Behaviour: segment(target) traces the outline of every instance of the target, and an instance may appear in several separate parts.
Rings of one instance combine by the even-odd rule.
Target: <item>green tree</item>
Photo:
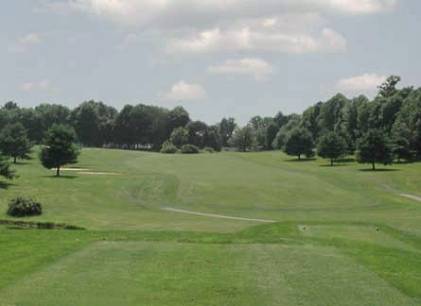
[[[321,137],[318,142],[317,151],[318,155],[323,158],[330,159],[331,166],[333,166],[334,162],[339,158],[343,156],[347,153],[347,144],[343,137],[334,132],[329,132]]]
[[[10,168],[10,164],[8,159],[9,158],[1,155],[0,155],[0,176],[4,177],[7,179],[11,179],[15,177],[15,172]]]
[[[237,126],[237,125],[234,118],[223,118],[219,124],[218,127],[222,140],[222,144],[223,146],[227,146],[229,145],[228,141],[232,136]]]
[[[393,75],[387,78],[385,82],[381,84],[378,88],[379,88],[379,96],[387,98],[393,96],[397,91],[396,87],[399,82],[401,81],[401,77]]]
[[[239,151],[244,152],[253,150],[256,146],[257,144],[256,138],[255,131],[253,127],[249,125],[246,126],[242,128],[237,128],[230,139],[229,142],[231,146],[237,148]]]
[[[42,164],[45,168],[49,169],[56,168],[56,176],[60,176],[60,169],[63,165],[77,163],[77,158],[80,152],[74,143],[76,139],[75,133],[72,127],[64,125],[53,125],[47,132],[45,137],[44,146],[40,153],[40,159]]]
[[[359,163],[368,163],[372,165],[372,170],[376,170],[375,163],[380,163],[385,165],[392,164],[393,160],[393,155],[391,143],[388,137],[380,130],[376,129],[372,129],[367,132],[358,142],[358,150],[357,159]]]
[[[17,123],[6,125],[8,126],[4,127],[0,134],[0,150],[4,155],[12,157],[15,164],[16,164],[18,158],[24,159],[29,158],[29,154],[32,146],[27,136],[27,132],[21,123],[17,122]]]
[[[411,149],[411,131],[404,122],[396,121],[392,129],[392,142],[393,152],[396,157],[399,161],[403,159],[408,161],[412,159],[413,155]]]
[[[314,147],[314,143],[311,134],[307,129],[303,128],[294,128],[288,135],[285,141],[284,152],[289,155],[297,156],[300,161],[303,154],[307,157],[310,157],[314,155],[313,149]]]
[[[279,128],[277,124],[273,122],[266,127],[265,134],[265,149],[270,150],[272,149],[272,144],[275,139],[277,134],[279,130]]]
[[[175,129],[172,131],[169,141],[173,144],[178,148],[188,143],[189,139],[189,132],[186,128],[182,127],[179,127]]]

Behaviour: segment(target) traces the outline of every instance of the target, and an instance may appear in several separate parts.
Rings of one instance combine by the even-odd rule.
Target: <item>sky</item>
[[[73,107],[84,101],[93,99],[121,109],[125,104],[149,104],[172,108],[180,104],[187,109],[193,119],[215,123],[223,117],[235,117],[239,123],[246,123],[253,115],[273,116],[279,111],[286,113],[301,112],[309,106],[341,92],[350,97],[362,94],[373,97],[379,84],[392,74],[401,75],[403,85],[421,86],[421,1],[413,0],[5,0],[0,5],[0,103],[12,100],[24,107],[36,106],[41,103],[56,103]]]

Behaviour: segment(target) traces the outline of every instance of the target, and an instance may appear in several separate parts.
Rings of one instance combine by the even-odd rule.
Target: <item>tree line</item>
[[[82,146],[160,151],[164,153],[173,153],[179,150],[191,153],[201,150],[210,150],[219,151],[223,148],[234,148],[240,151],[277,150],[281,149],[290,155],[310,157],[317,154],[324,158],[330,159],[332,165],[340,157],[357,152],[358,161],[371,163],[374,169],[376,161],[387,164],[395,160],[412,161],[421,157],[421,88],[408,87],[397,89],[400,77],[391,75],[379,88],[378,94],[371,100],[363,95],[350,99],[341,94],[337,94],[327,101],[319,102],[305,110],[302,114],[284,115],[281,111],[272,117],[254,116],[244,127],[239,127],[233,118],[224,118],[217,124],[209,125],[204,122],[191,120],[189,113],[183,108],[179,106],[171,110],[160,107],[141,104],[124,106],[120,111],[101,102],[87,101],[72,109],[57,104],[42,104],[33,108],[22,108],[12,101],[0,108],[0,150],[3,155],[12,157],[15,162],[17,158],[25,158],[33,144],[42,144],[49,129],[58,124],[63,125],[74,132],[76,141]]]

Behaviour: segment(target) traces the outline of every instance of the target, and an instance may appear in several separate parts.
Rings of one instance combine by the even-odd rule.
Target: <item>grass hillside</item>
[[[8,183],[3,180],[0,190],[0,219],[11,220],[5,213],[8,201],[18,195],[30,196],[41,202],[45,211],[42,216],[23,219],[29,221],[43,221],[63,223],[84,227],[82,231],[48,230],[23,230],[0,224],[0,306],[21,305],[319,305],[421,305],[421,190],[419,186],[421,164],[398,164],[377,172],[365,171],[368,167],[347,160],[333,168],[324,160],[298,162],[278,152],[250,153],[229,153],[190,155],[172,155],[114,150],[84,149],[78,164],[63,172],[63,177],[56,178],[35,159],[16,165],[19,178]]]

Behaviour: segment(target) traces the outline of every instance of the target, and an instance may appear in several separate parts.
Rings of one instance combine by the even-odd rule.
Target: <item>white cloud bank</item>
[[[25,92],[38,91],[50,90],[50,81],[46,79],[43,80],[39,81],[32,81],[21,84],[20,89]]]
[[[345,38],[340,34],[331,29],[327,28],[322,29],[321,33],[317,35],[313,35],[304,33],[286,33],[279,31],[269,31],[257,28],[253,29],[245,27],[238,29],[223,30],[216,28],[208,31],[204,31],[190,37],[175,39],[170,42],[167,49],[168,53],[199,53],[229,51],[235,52],[240,51],[274,52],[291,53],[299,54],[313,52],[341,52],[346,50],[347,43]]]
[[[185,81],[181,80],[173,85],[167,93],[163,95],[163,100],[174,101],[191,101],[202,100],[206,98],[207,96],[206,90],[199,84],[189,83]]]
[[[221,75],[243,75],[250,76],[254,77],[258,81],[266,79],[269,75],[273,73],[273,67],[267,62],[261,59],[257,58],[242,58],[244,59],[226,60],[223,64],[212,66],[208,68],[209,73]]]
[[[140,25],[153,24],[183,23],[187,25],[196,24],[202,22],[214,22],[242,18],[259,17],[270,15],[284,14],[286,12],[314,12],[354,14],[370,14],[392,9],[396,4],[398,0],[283,0],[67,0],[68,5],[72,8],[109,19],[124,24],[136,24]]]
[[[255,51],[297,53],[320,52],[343,52],[346,48],[346,40],[342,35],[325,24],[325,16],[341,14],[348,15],[371,14],[389,10],[396,6],[397,0],[215,0],[67,0],[60,2],[51,0],[50,5],[55,6],[59,3],[66,3],[68,9],[110,20],[118,24],[133,27],[139,27],[145,30],[164,30],[164,39],[170,38],[167,47],[171,53],[184,52],[247,51]]]
[[[346,93],[351,94],[361,93],[370,94],[374,93],[377,89],[379,85],[380,85],[386,80],[387,76],[383,75],[379,75],[375,73],[367,73],[360,75],[342,79],[338,81],[336,85],[337,89]]]
[[[25,52],[32,46],[40,44],[42,42],[41,35],[37,33],[29,33],[25,35],[19,38],[18,38],[16,42],[9,46],[9,52],[16,53],[20,53]]]

